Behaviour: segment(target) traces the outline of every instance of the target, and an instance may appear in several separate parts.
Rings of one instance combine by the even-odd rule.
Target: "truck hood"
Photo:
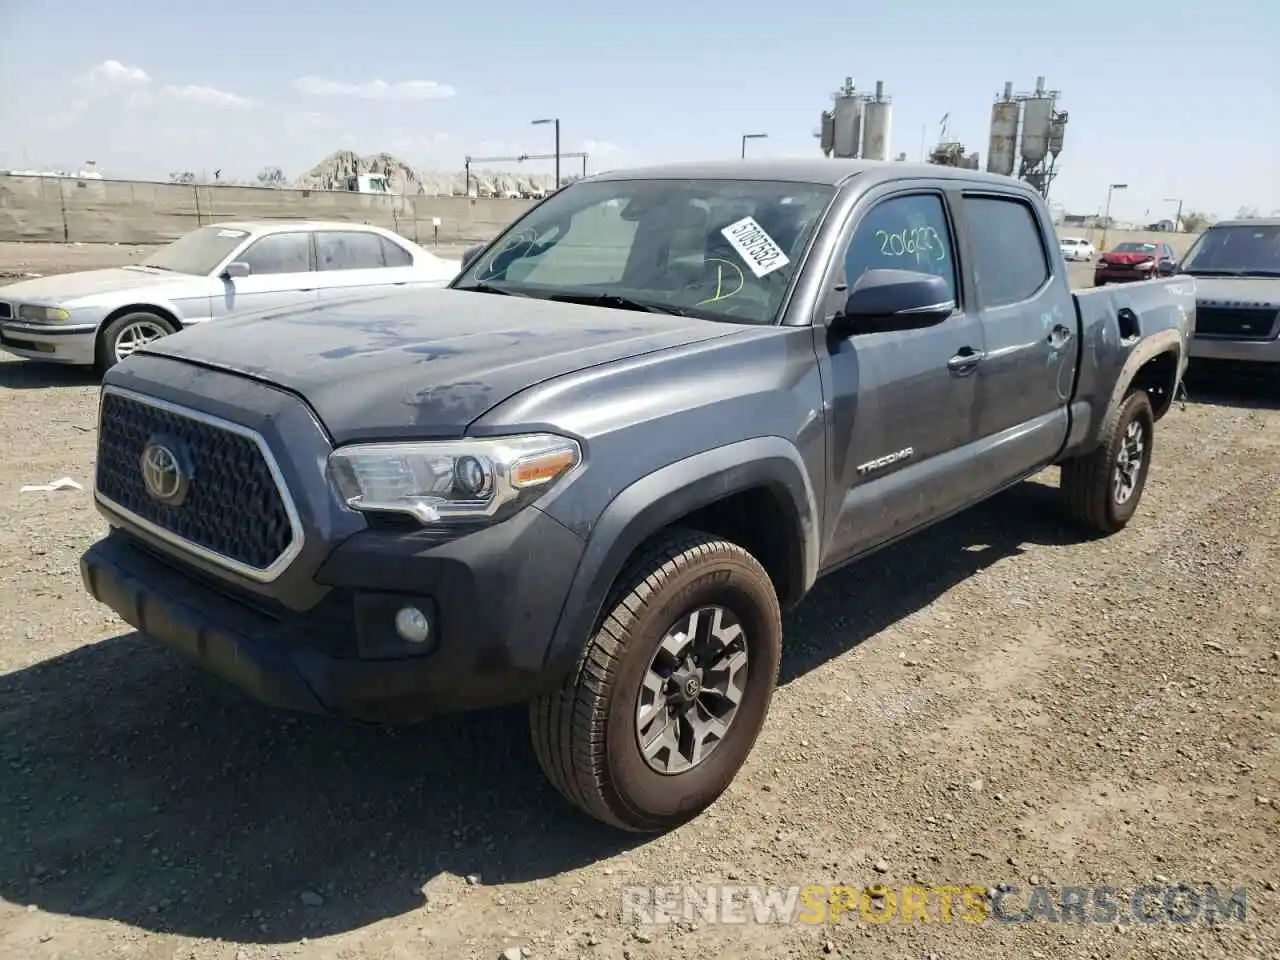
[[[21,281],[3,287],[2,297],[7,300],[49,305],[64,305],[80,299],[98,295],[120,293],[173,283],[175,280],[192,279],[186,275],[135,267],[118,267],[57,275]]]
[[[1204,307],[1268,308],[1280,310],[1280,278],[1238,277],[1195,277],[1197,304]]]
[[[430,288],[387,296],[361,297],[309,308],[220,319],[156,341],[138,352],[168,357],[238,374],[286,389],[306,399],[337,444],[358,440],[460,436],[475,418],[522,390],[564,374],[666,348],[718,338],[735,332],[735,324],[553,302],[539,299]]]

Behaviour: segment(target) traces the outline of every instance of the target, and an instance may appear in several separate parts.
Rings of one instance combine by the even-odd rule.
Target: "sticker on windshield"
[[[721,230],[722,235],[742,258],[756,277],[761,278],[787,265],[790,261],[781,248],[751,216],[746,216]]]
[[[236,239],[244,237],[246,232],[229,229],[221,229],[218,233],[219,238],[231,238]]]

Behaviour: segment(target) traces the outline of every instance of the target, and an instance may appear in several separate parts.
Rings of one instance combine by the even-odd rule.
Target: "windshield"
[[[212,226],[208,226],[196,230],[167,245],[141,261],[142,265],[179,273],[206,276],[248,237],[248,231]]]
[[[1124,242],[1116,245],[1111,252],[1118,253],[1136,253],[1153,254],[1156,249],[1156,244],[1147,242]]]
[[[1206,273],[1243,274],[1273,276],[1280,276],[1280,225],[1262,225],[1256,226],[1241,225],[1237,226],[1215,226],[1206,230],[1197,241],[1183,262],[1182,271],[1189,274]]]
[[[816,226],[835,193],[833,187],[796,182],[696,180],[622,180],[576,183],[561,190],[517,222],[454,281],[457,289],[483,287],[509,293],[592,302],[745,323],[774,323]]]

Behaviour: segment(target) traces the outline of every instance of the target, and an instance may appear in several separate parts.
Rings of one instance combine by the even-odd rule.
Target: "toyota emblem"
[[[144,447],[140,461],[140,469],[144,485],[148,493],[154,500],[169,506],[177,506],[184,500],[189,487],[190,478],[174,448],[163,441],[152,439]]]

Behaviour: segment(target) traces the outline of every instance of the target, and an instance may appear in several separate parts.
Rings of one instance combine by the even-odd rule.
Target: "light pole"
[[[1103,219],[1103,231],[1100,245],[1099,252],[1105,252],[1106,248],[1106,238],[1110,220],[1110,210],[1113,191],[1127,189],[1127,184],[1110,184],[1108,188],[1106,206]]]
[[[741,158],[745,159],[746,142],[750,139],[763,139],[768,137],[768,133],[748,133],[742,135],[741,142]]]
[[[1165,198],[1165,202],[1170,202],[1177,203],[1177,211],[1175,215],[1174,226],[1174,233],[1181,232],[1181,214],[1183,207],[1183,200],[1179,198]]]
[[[532,121],[533,125],[554,124],[555,138],[555,145],[554,149],[555,157],[555,187],[558,191],[561,182],[560,173],[560,122],[559,118],[546,118]]]

